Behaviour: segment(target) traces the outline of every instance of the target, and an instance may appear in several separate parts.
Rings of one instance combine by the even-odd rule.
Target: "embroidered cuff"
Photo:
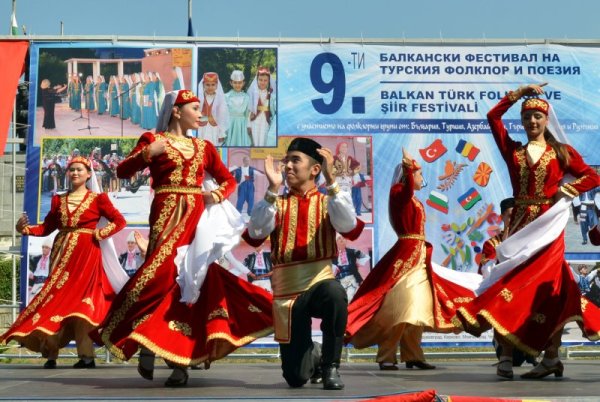
[[[267,203],[272,204],[273,204],[276,202],[277,198],[277,194],[274,193],[269,190],[267,190],[265,194],[264,199]]]
[[[222,202],[223,198],[221,194],[221,193],[216,190],[214,190],[210,192],[215,203],[219,203]]]
[[[559,191],[560,191],[564,194],[572,198],[573,198],[579,195],[579,191],[576,189],[571,185],[567,183],[561,186],[560,185]]]
[[[514,91],[510,91],[507,95],[509,100],[514,103],[522,97],[522,87],[519,87],[518,89]]]
[[[327,193],[330,196],[334,196],[340,192],[340,187],[338,183],[339,182],[335,182],[331,185],[326,187]]]

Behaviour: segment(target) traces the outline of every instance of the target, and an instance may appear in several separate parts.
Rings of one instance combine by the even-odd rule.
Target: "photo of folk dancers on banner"
[[[151,130],[155,128],[162,101],[167,91],[183,89],[192,85],[191,76],[192,50],[183,48],[77,48],[49,48],[41,48],[38,72],[40,79],[40,94],[36,111],[34,144],[39,145],[42,137],[60,137],[77,135],[100,137],[137,137],[139,130]]]
[[[40,167],[39,220],[49,211],[52,197],[57,194],[65,194],[71,187],[66,167],[71,160],[76,157],[84,157],[90,160],[99,189],[110,197],[115,206],[130,224],[144,224],[148,222],[148,214],[152,197],[150,185],[150,170],[142,170],[130,178],[124,179],[117,177],[117,167],[125,158],[135,145],[136,140],[132,138],[88,138],[84,137],[72,138],[44,138],[42,142]]]
[[[246,48],[242,49],[222,48],[199,48],[198,53],[198,96],[201,101],[203,118],[198,133],[200,138],[207,139],[217,146],[234,147],[275,147],[277,143],[277,53],[275,48]]]
[[[340,185],[340,189],[351,197],[353,207],[355,212],[365,223],[373,223],[373,190],[371,137],[365,136],[355,137],[327,136],[309,137],[319,141],[323,146],[331,149],[334,154],[334,165],[333,172],[336,182]],[[262,194],[268,188],[268,181],[263,171],[262,164],[265,155],[270,154],[277,161],[282,161],[286,155],[282,152],[295,137],[281,136],[277,148],[251,149],[228,149],[228,166],[238,185],[237,191],[231,197],[232,202],[246,220],[251,214],[255,204],[262,198]],[[324,175],[318,175],[316,181],[319,191],[326,194]],[[290,190],[285,179],[280,191],[283,195]]]

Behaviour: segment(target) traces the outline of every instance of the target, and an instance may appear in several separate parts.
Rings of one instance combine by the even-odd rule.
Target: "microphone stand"
[[[87,115],[87,126],[83,128],[81,128],[77,131],[88,130],[90,135],[92,134],[91,131],[93,129],[97,129],[100,127],[94,127],[90,126],[90,111],[89,106],[86,101]],[[89,91],[86,91],[84,88],[83,93],[86,98],[89,93]]]
[[[140,84],[140,82],[136,82],[126,91],[121,92],[115,97],[113,99],[121,98],[120,109],[121,131],[121,137],[123,137],[124,127],[123,129],[124,122],[123,124],[124,119],[123,118],[124,102],[123,100],[125,95],[129,96],[128,95],[134,88]],[[131,105],[130,108],[130,113],[134,112],[133,111],[133,105]]]
[[[72,120],[72,121],[76,121],[80,119],[84,119],[83,114],[83,110],[81,106],[81,97],[78,105],[80,109],[80,116]],[[82,93],[86,91],[85,90],[82,86]]]

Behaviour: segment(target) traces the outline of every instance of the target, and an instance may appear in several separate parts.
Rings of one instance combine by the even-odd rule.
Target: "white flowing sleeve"
[[[251,238],[256,239],[263,239],[269,236],[271,232],[275,229],[275,223],[276,207],[274,203],[270,203],[264,199],[254,206],[248,226],[247,230]],[[277,195],[267,190],[267,198],[276,199]]]
[[[328,201],[328,211],[332,225],[336,231],[343,234],[350,232],[356,227],[357,223],[356,213],[351,198],[350,193],[343,191],[339,191],[339,186],[337,182],[327,188],[329,194],[334,193],[334,195],[330,195]]]

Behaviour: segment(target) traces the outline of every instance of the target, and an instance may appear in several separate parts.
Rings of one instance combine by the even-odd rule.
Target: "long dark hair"
[[[548,144],[552,147],[557,155],[558,160],[560,165],[562,169],[566,169],[569,165],[570,159],[567,146],[557,140],[547,127],[544,133],[544,138]]]

